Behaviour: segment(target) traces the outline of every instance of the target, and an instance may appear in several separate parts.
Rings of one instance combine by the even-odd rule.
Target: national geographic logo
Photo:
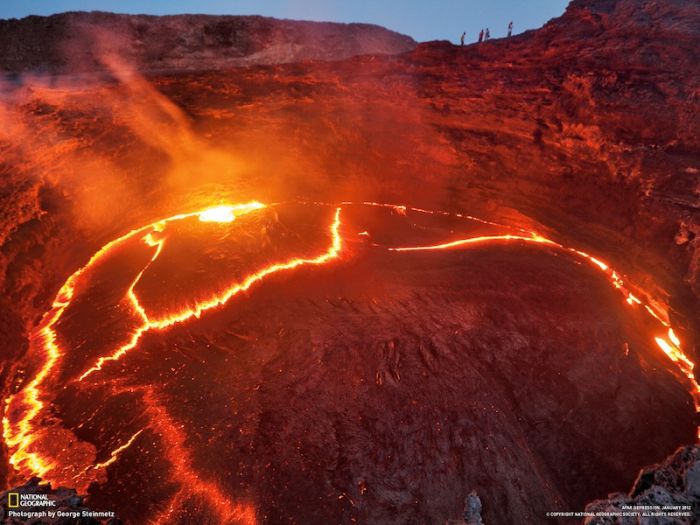
[[[8,508],[12,509],[19,508],[20,504],[20,497],[19,493],[15,492],[11,492],[9,493],[8,494]]]
[[[56,507],[56,501],[50,499],[48,494],[37,494],[14,492],[7,492],[7,515],[12,518],[35,520],[55,517],[55,513],[52,509]]]
[[[48,494],[38,494],[26,493],[10,492],[8,495],[8,500],[7,507],[10,509],[16,509],[22,507],[56,507],[56,500],[50,499]]]

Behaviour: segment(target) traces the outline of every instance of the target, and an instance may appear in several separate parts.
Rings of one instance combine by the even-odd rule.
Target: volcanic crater
[[[682,1],[574,0],[563,16],[520,36],[460,48],[444,42],[417,44],[379,28],[322,26],[321,37],[335,41],[358,31],[376,36],[375,46],[318,55],[315,45],[280,54],[280,38],[303,27],[305,42],[314,42],[313,26],[265,20],[265,38],[255,42],[261,20],[197,17],[167,20],[72,13],[52,19],[2,22],[3,37],[39,22],[54,42],[53,28],[78,27],[94,58],[87,70],[70,71],[72,61],[21,49],[22,61],[5,59],[2,107],[2,299],[4,484],[15,487],[33,476],[84,493],[91,508],[114,510],[125,523],[376,524],[437,523],[462,516],[466,494],[479,493],[485,523],[545,523],[545,511],[582,509],[589,501],[632,486],[639,470],[698,440],[695,371],[699,315],[700,149],[699,7]],[[177,55],[117,52],[134,27],[144,39],[187,25],[189,46],[214,25],[231,38],[250,30],[248,43],[218,62],[210,52],[204,64]],[[18,71],[21,62],[42,72]]]

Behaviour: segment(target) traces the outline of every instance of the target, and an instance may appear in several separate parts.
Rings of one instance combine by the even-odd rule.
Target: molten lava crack
[[[129,284],[124,298],[139,321],[124,342],[98,358],[77,377],[77,384],[89,380],[108,363],[118,361],[138,346],[144,334],[150,331],[163,331],[228,303],[231,299],[272,275],[304,266],[324,265],[340,257],[344,244],[341,228],[342,208],[353,206],[385,208],[403,217],[410,213],[455,217],[506,230],[503,234],[478,235],[424,245],[391,246],[373,242],[368,244],[396,254],[464,249],[473,246],[495,243],[526,243],[560,251],[574,257],[586,260],[603,273],[614,288],[620,292],[630,307],[642,307],[664,331],[654,338],[657,345],[675,366],[677,374],[692,395],[696,408],[700,407],[700,388],[694,375],[694,364],[682,351],[681,342],[671,327],[664,312],[658,310],[643,291],[625,283],[620,275],[601,260],[583,251],[563,245],[532,232],[465,215],[390,204],[367,202],[356,204],[345,202],[337,206],[327,229],[330,242],[324,251],[310,255],[295,256],[259,267],[202,300],[196,300],[164,314],[154,315],[144,304],[137,291],[139,284],[160,257],[168,243],[168,227],[176,222],[196,217],[203,223],[231,224],[240,216],[271,208],[258,202],[218,206],[200,211],[172,216],[134,230],[102,247],[84,266],[71,275],[59,291],[52,305],[31,337],[31,345],[43,353],[43,361],[29,382],[18,392],[7,398],[2,434],[10,453],[10,463],[21,477],[35,475],[52,482],[65,483],[89,471],[102,471],[119,461],[120,455],[143,435],[142,428],[110,453],[106,461],[89,463],[77,474],[67,474],[66,458],[59,453],[47,453],[41,444],[46,435],[43,426],[50,420],[49,411],[57,387],[51,383],[71,349],[63,346],[56,331],[56,326],[95,266],[130,241],[139,240],[154,251]],[[232,520],[255,523],[255,513],[252,507],[231,502],[222,489],[215,484],[204,480],[194,471],[184,436],[151,387],[147,387],[143,396],[144,412],[149,421],[148,428],[160,436],[164,444],[163,453],[172,466],[173,477],[181,487],[153,523],[166,523],[179,507],[179,501],[186,496],[205,497],[226,523]],[[370,239],[372,232],[364,229],[355,235]],[[332,206],[315,202],[315,206]]]

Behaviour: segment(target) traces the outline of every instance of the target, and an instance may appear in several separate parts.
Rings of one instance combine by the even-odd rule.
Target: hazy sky
[[[481,27],[489,27],[492,37],[504,36],[508,22],[513,19],[515,33],[540,27],[548,20],[562,14],[569,0],[337,0],[91,0],[0,0],[0,18],[18,18],[33,14],[47,15],[68,10],[99,10],[130,13],[165,14],[190,13],[223,14],[258,14],[282,18],[346,22],[364,22],[378,24],[411,36],[419,41],[446,39],[456,42],[463,30],[467,33],[466,41],[474,41]]]

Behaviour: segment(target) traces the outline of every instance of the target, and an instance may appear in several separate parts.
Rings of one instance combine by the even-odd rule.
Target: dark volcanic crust
[[[654,347],[643,316],[637,317],[599,273],[547,249],[508,245],[446,253],[391,254],[373,249],[339,265],[304,269],[268,280],[224,309],[163,333],[147,335],[138,349],[99,374],[135,385],[152,385],[186,436],[200,478],[217,482],[229,496],[254,503],[262,523],[289,524],[365,523],[372,524],[439,523],[461,514],[465,495],[475,488],[482,499],[486,523],[542,522],[546,510],[582,509],[586,502],[632,483],[640,467],[661,459],[695,435],[693,405]],[[139,524],[173,494],[157,435],[149,429],[110,472],[107,484],[91,487],[91,504],[100,508],[128,501],[119,514]],[[87,397],[70,387],[58,397],[56,414],[84,440],[115,442],[122,442],[147,423],[138,393],[117,397],[103,396],[98,375]],[[217,523],[216,517],[184,505],[175,522]]]

